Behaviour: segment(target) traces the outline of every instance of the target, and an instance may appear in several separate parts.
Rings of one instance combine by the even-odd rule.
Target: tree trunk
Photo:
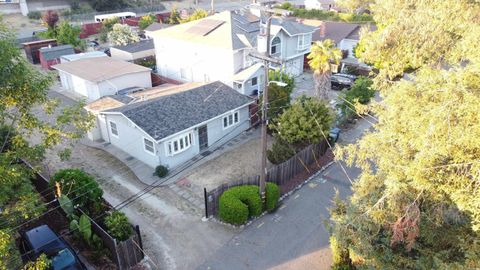
[[[327,72],[323,73],[314,73],[315,87],[315,96],[320,99],[322,99],[326,101],[328,101],[330,89],[331,89],[331,84],[330,80],[331,74],[330,72]]]

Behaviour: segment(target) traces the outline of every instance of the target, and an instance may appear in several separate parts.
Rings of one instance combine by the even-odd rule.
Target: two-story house
[[[162,76],[184,82],[206,82],[219,80],[232,87],[242,94],[249,95],[255,95],[259,92],[263,91],[264,75],[263,65],[256,59],[250,56],[251,52],[257,50],[258,37],[260,33],[260,18],[248,12],[226,11],[202,19],[174,26],[156,31],[153,35],[155,47],[158,73]],[[271,51],[273,55],[285,61],[284,67],[287,72],[293,75],[300,75],[303,71],[303,55],[309,52],[311,36],[315,28],[294,22],[274,19],[271,30]]]

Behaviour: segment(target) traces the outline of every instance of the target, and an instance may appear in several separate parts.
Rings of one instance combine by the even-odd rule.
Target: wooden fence
[[[101,227],[97,222],[87,215],[91,222],[93,232],[101,238],[105,246],[110,252],[110,257],[120,270],[129,269],[139,263],[144,258],[142,241],[139,226],[133,227],[135,233],[127,240],[119,242]],[[49,179],[41,173],[34,169],[33,166],[26,161],[22,160],[24,164],[35,172],[32,181],[37,191],[48,201],[52,201],[56,198],[54,193],[54,189],[49,185]],[[56,208],[60,206],[57,200],[51,206]],[[65,212],[59,211],[63,214]]]
[[[302,150],[285,162],[274,166],[267,171],[267,181],[272,182],[283,188],[281,188],[282,195],[287,193],[295,187],[295,185],[291,185],[291,181],[298,175],[306,172],[310,174],[313,173],[312,167],[318,169],[327,164],[322,158],[325,155],[328,149],[328,145],[326,141],[323,141],[319,144],[311,145]],[[219,204],[219,199],[222,193],[232,187],[246,185],[259,185],[260,175],[256,175],[235,182],[225,183],[210,191],[205,193],[205,198],[206,216],[218,214]]]

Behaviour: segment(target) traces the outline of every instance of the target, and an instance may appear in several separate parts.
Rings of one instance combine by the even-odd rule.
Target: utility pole
[[[270,58],[270,32],[272,16],[273,13],[267,10],[263,10],[264,12],[263,14],[266,18],[266,26],[265,33],[260,32],[260,35],[263,35],[266,40],[266,49],[263,53],[262,51],[249,53],[251,54],[249,55],[258,59],[263,60],[264,66],[264,86],[262,103],[261,138],[261,146],[262,150],[261,159],[261,168],[260,175],[259,192],[263,202],[265,202],[265,190],[267,174],[266,163],[267,165],[267,144],[268,106],[269,67],[270,63],[282,64],[282,61],[274,58]],[[257,41],[257,46],[259,45]]]

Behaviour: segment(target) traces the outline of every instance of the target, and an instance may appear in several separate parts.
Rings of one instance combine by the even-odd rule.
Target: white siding
[[[343,39],[340,43],[338,47],[342,50],[348,50],[349,54],[348,57],[351,58],[355,58],[353,51],[354,47],[358,44],[358,40],[348,39]]]

